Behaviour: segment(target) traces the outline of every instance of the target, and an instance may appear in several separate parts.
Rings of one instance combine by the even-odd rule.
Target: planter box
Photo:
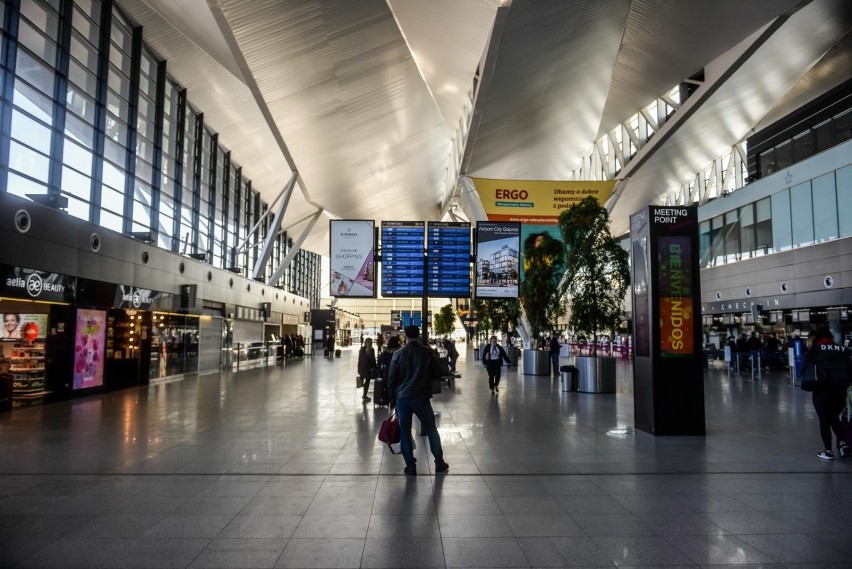
[[[523,352],[523,375],[550,375],[550,362],[549,351],[545,350],[524,349]]]
[[[577,356],[575,359],[575,364],[579,371],[578,386],[578,391],[586,393],[615,393],[616,383],[616,358],[607,356]]]

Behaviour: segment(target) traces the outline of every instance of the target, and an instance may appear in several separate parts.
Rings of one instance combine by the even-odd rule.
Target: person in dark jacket
[[[373,347],[371,338],[367,338],[359,351],[358,365],[358,374],[363,380],[363,391],[362,400],[366,402],[372,401],[368,394],[371,379],[378,378],[378,365]]]
[[[435,463],[435,472],[446,472],[450,467],[443,459],[443,453],[440,436],[436,424],[434,412],[431,405],[433,378],[442,376],[437,356],[427,346],[423,346],[419,340],[420,332],[417,326],[405,327],[406,345],[393,354],[388,373],[388,387],[392,407],[396,409],[400,427],[401,453],[405,461],[404,474],[416,475],[416,463],[413,453],[411,438],[412,415],[417,415],[428,438]]]
[[[559,375],[559,365],[560,345],[556,333],[553,333],[549,341],[549,355],[551,359],[552,369],[552,375]]]
[[[491,336],[490,343],[484,346],[481,356],[481,360],[485,366],[488,373],[489,385],[492,392],[499,392],[498,386],[500,381],[501,373],[501,367],[504,360],[508,366],[510,360],[504,349],[498,344],[496,336]]]
[[[843,424],[839,417],[846,401],[847,391],[852,379],[852,355],[848,349],[835,343],[831,332],[826,328],[818,329],[814,337],[813,345],[805,355],[803,366],[803,376],[807,373],[810,366],[815,366],[817,375],[819,379],[813,392],[813,405],[819,419],[820,433],[823,443],[824,450],[817,455],[824,460],[834,460],[834,454],[832,450],[832,430],[836,438],[839,457],[844,458],[850,457],[850,449],[847,443]]]
[[[443,340],[443,346],[447,352],[448,363],[450,370],[454,375],[456,372],[456,362],[459,356],[459,354],[455,346],[455,343],[446,335]]]
[[[394,353],[400,349],[401,345],[398,336],[393,335],[385,346],[381,348],[380,361],[379,359],[380,377],[387,383],[390,364]]]

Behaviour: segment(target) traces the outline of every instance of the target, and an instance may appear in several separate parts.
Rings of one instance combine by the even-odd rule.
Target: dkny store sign
[[[2,276],[0,283],[0,290],[4,296],[35,300],[62,302],[70,302],[74,300],[76,284],[76,278],[71,276],[6,265],[0,265],[0,269]]]

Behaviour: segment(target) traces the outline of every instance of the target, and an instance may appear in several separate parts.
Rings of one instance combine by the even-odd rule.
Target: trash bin
[[[519,349],[513,345],[509,345],[506,349],[507,355],[510,361],[508,365],[510,367],[517,367],[518,365],[519,353]]]
[[[475,346],[473,352],[474,350],[474,360],[479,360],[480,358],[480,348]]]
[[[560,367],[561,384],[563,392],[572,391],[576,391],[578,386],[578,369],[574,366],[566,365]]]

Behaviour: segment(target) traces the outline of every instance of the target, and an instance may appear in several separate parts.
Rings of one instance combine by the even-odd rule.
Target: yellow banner
[[[556,224],[561,211],[589,196],[595,197],[603,205],[610,196],[617,181],[613,180],[601,181],[553,181],[531,180],[507,180],[471,178],[490,221],[511,221],[538,224]]]

